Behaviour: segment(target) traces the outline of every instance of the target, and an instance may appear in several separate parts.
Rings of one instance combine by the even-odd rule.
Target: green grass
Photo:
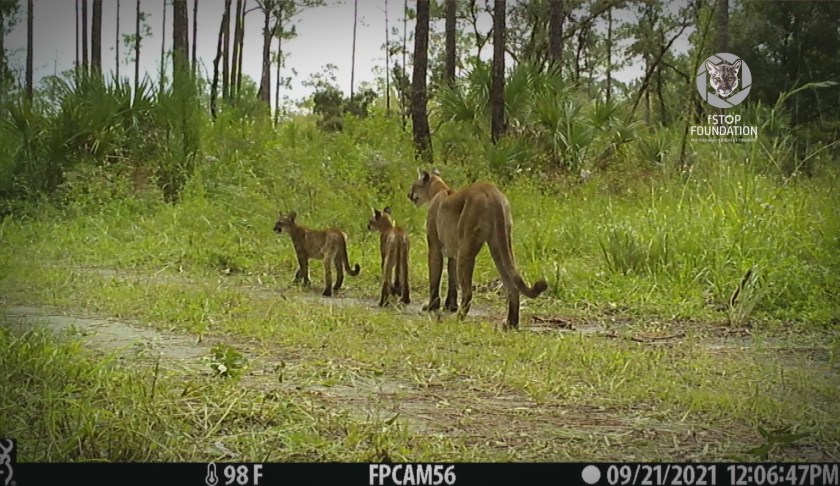
[[[3,385],[0,433],[39,445],[21,459],[204,460],[216,457],[218,439],[238,458],[257,460],[457,460],[744,459],[765,440],[759,431],[789,427],[807,436],[771,452],[772,459],[831,458],[840,454],[837,321],[840,317],[840,214],[837,210],[837,176],[830,171],[813,178],[782,179],[737,162],[738,153],[697,147],[701,161],[689,172],[629,169],[598,174],[588,182],[495,178],[477,153],[471,163],[439,167],[456,187],[478,176],[498,181],[511,200],[514,218],[514,252],[525,279],[548,278],[548,294],[523,303],[523,327],[530,327],[530,315],[561,319],[610,332],[496,332],[504,308],[503,295],[492,290],[497,274],[486,251],[480,253],[475,275],[477,313],[467,320],[375,309],[379,275],[378,239],[364,228],[372,207],[392,206],[397,222],[410,231],[412,298],[417,305],[428,298],[424,210],[412,207],[405,194],[417,170],[404,135],[375,119],[350,122],[341,134],[326,136],[303,124],[286,124],[275,134],[258,126],[210,130],[203,146],[210,147],[178,204],[165,204],[155,190],[136,191],[126,174],[91,170],[82,181],[64,186],[66,206],[39,204],[0,221],[0,287],[7,303],[47,306],[108,317],[214,344],[216,363],[249,366],[226,380],[207,364],[203,373],[175,373],[119,361],[40,334],[0,334],[0,362],[13,378]],[[339,226],[350,235],[350,263],[361,263],[362,275],[345,279],[345,305],[331,305],[316,292],[323,279],[320,263],[311,264],[313,290],[291,286],[296,263],[289,238],[271,232],[277,213],[293,209],[304,226]],[[661,342],[638,337],[649,335],[678,337]]]
[[[838,249],[840,218],[836,210],[837,176],[830,175],[812,180],[778,181],[771,177],[752,174],[750,168],[722,162],[708,164],[683,177],[658,176],[626,185],[609,176],[581,185],[536,183],[525,178],[504,185],[514,209],[514,244],[519,266],[529,281],[544,276],[549,280],[551,299],[537,300],[536,305],[591,310],[616,302],[634,314],[731,320],[734,314],[741,323],[752,317],[799,322],[806,327],[835,323],[840,316],[836,293],[840,285]],[[321,167],[314,154],[304,166],[294,155],[275,155],[270,152],[260,158],[212,162],[192,183],[183,202],[174,207],[149,198],[126,197],[80,202],[66,210],[55,210],[33,219],[7,218],[1,227],[7,250],[22,258],[84,265],[196,274],[239,274],[269,276],[293,275],[295,260],[288,237],[271,232],[278,211],[297,210],[302,224],[314,227],[336,225],[350,234],[349,256],[362,264],[362,276],[349,279],[358,288],[374,287],[378,272],[376,236],[364,229],[372,206],[392,205],[397,222],[410,230],[412,238],[411,271],[415,295],[426,293],[425,239],[422,235],[425,210],[413,208],[404,193],[415,172],[409,164],[392,163],[401,168],[386,179],[389,190],[383,193],[368,185],[365,161],[354,161],[350,152],[342,163]],[[748,268],[754,272],[752,300],[729,301]],[[475,280],[484,283],[497,277],[486,251],[481,252]],[[465,182],[459,168],[449,170],[456,186]],[[286,190],[287,176],[296,178],[294,191]],[[321,267],[313,267],[313,279],[322,280]],[[16,249],[26,246],[23,256]]]
[[[385,452],[396,458],[415,457],[462,452],[446,441],[413,444],[402,424],[375,420],[358,420],[341,411],[328,408],[291,389],[258,391],[240,387],[236,381],[202,376],[185,377],[153,367],[126,367],[118,365],[113,355],[93,355],[76,341],[59,341],[44,331],[16,333],[0,327],[0,361],[5,375],[1,388],[0,408],[7,411],[0,420],[0,430],[6,436],[15,436],[22,445],[19,460],[26,461],[104,460],[111,461],[209,461],[224,458],[227,451],[236,451],[237,456],[268,461],[378,461]]]

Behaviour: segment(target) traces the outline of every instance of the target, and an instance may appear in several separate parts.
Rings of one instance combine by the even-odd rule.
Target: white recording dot
[[[582,479],[588,484],[594,484],[598,482],[601,476],[601,473],[598,467],[593,465],[590,465],[585,467],[582,471]]]

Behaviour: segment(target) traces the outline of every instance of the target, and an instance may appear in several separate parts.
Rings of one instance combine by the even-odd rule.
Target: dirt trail
[[[161,360],[161,365],[174,370],[193,372],[206,367],[200,359],[209,355],[210,347],[184,335],[160,332],[151,328],[134,325],[111,319],[101,319],[68,315],[47,308],[27,306],[13,306],[5,309],[6,325],[13,329],[26,330],[40,328],[50,330],[57,336],[69,339],[80,339],[86,347],[99,349],[105,352],[116,352],[123,358],[146,359],[155,359],[159,356]]]
[[[569,441],[589,440],[594,434],[615,442],[636,436],[640,439],[651,436],[649,419],[631,412],[589,407],[545,407],[516,394],[492,394],[482,390],[468,389],[453,390],[440,387],[424,387],[383,377],[379,379],[355,380],[352,385],[342,384],[332,386],[310,385],[301,391],[328,406],[344,410],[360,420],[384,420],[395,417],[413,433],[428,435],[460,436],[469,443],[510,451],[540,441],[544,443],[560,440]],[[4,326],[21,330],[45,328],[66,339],[81,339],[84,345],[108,353],[114,352],[127,361],[154,364],[156,360],[162,368],[183,374],[210,373],[209,365],[203,361],[214,345],[224,339],[206,338],[200,343],[195,338],[112,319],[104,319],[65,314],[56,309],[28,306],[13,306],[5,308]],[[240,382],[242,386],[260,390],[280,389],[300,386],[295,382],[280,384],[277,379],[276,368],[280,359],[263,355],[253,346],[237,342],[235,347],[249,357],[250,369]],[[666,444],[674,444],[673,457],[688,457],[719,441],[720,436],[700,440],[692,436],[690,444],[685,442],[690,424],[662,428],[658,433]]]
[[[309,385],[304,391],[316,398],[363,418],[389,418],[397,414],[414,431],[429,433],[470,433],[469,422],[483,429],[500,427],[511,419],[500,417],[526,409],[538,414],[540,408],[523,396],[499,396],[475,391],[427,389],[414,384],[385,377],[355,379],[351,385],[339,384],[331,386]],[[6,309],[6,322],[17,329],[46,328],[67,339],[81,339],[85,346],[109,353],[115,352],[123,359],[153,363],[157,360],[166,369],[187,373],[210,373],[210,368],[205,359],[211,356],[212,347],[219,343],[233,344],[230,338],[205,336],[200,342],[195,336],[157,330],[139,323],[70,314],[61,309],[31,306],[14,306]],[[365,308],[371,312],[383,312],[374,299],[355,297],[346,293],[325,299],[316,291],[287,295],[285,285],[272,285],[222,277],[218,285],[262,297],[300,300],[315,305]],[[237,340],[235,347],[249,359],[249,370],[241,381],[242,385],[260,389],[283,388],[277,377],[277,366],[282,363],[288,368],[296,365],[288,356],[268,356],[255,344]],[[137,283],[175,283],[183,285],[196,285],[202,283],[185,275],[159,272],[154,274],[125,270],[89,267],[71,270],[81,274]],[[538,332],[570,329],[551,321],[533,322],[523,321],[523,329]],[[416,300],[411,305],[399,305],[397,312],[407,317],[425,318],[429,314],[422,310],[422,303]],[[496,318],[501,322],[503,315],[474,304],[470,313],[471,318]],[[577,331],[592,332],[601,328],[591,326]],[[463,410],[472,410],[470,417],[461,417]],[[482,406],[477,408],[476,399],[481,400]]]
[[[395,416],[414,433],[458,435],[479,446],[514,450],[519,445],[536,441],[591,441],[593,434],[613,443],[643,441],[657,444],[657,451],[675,459],[700,457],[711,454],[745,431],[724,430],[695,433],[697,423],[660,423],[640,410],[613,410],[588,406],[548,406],[535,403],[520,393],[495,392],[459,387],[426,387],[387,376],[359,379],[331,386],[303,385],[303,392],[329,406],[342,409],[359,418],[381,420]],[[249,370],[239,383],[251,389],[268,390],[301,386],[296,380],[281,383],[278,379],[278,365],[284,364],[287,370],[302,364],[287,356],[269,355],[255,343],[226,337],[205,337],[200,341],[193,335],[157,330],[139,323],[68,314],[59,309],[30,306],[11,306],[0,310],[0,323],[16,329],[46,328],[68,339],[81,339],[85,346],[108,353],[115,352],[127,362],[159,363],[161,367],[183,374],[209,374],[211,370],[205,359],[210,357],[213,346],[222,343],[232,344],[249,359]],[[603,324],[537,316],[523,320],[523,329],[535,332],[562,332],[596,334],[614,338],[627,338],[607,331]],[[194,284],[198,282],[179,275],[153,275],[103,269],[85,269],[81,271],[109,278]],[[314,293],[282,297],[319,305],[356,306],[378,311],[375,301],[345,295],[327,299]],[[270,294],[273,299],[282,296],[282,291],[272,291],[268,285],[252,285],[239,281],[219,284],[256,294]],[[744,336],[710,340],[707,345],[735,351],[749,345]],[[683,336],[677,334],[664,337],[630,338],[651,345],[667,344],[681,340]],[[424,315],[419,302],[400,309],[404,315]],[[492,319],[497,315],[479,307],[472,316]]]
[[[332,305],[342,307],[357,307],[368,308],[372,310],[381,310],[377,304],[378,299],[372,297],[364,298],[354,296],[346,288],[332,297],[327,298],[320,295],[319,283],[315,281],[307,292],[301,294],[296,292],[293,297],[286,297],[285,291],[297,286],[281,284],[270,287],[261,283],[251,284],[236,279],[226,278],[219,278],[220,286],[245,291],[253,295],[271,298],[293,298],[320,305]],[[197,284],[196,280],[185,275],[159,272],[151,275],[146,273],[105,268],[90,267],[74,269],[80,272],[120,280],[139,280],[147,282],[162,283]],[[398,308],[400,313],[406,315],[415,314],[424,315],[420,301],[415,297],[412,303],[408,305],[400,304]],[[492,315],[490,311],[480,305],[472,304],[469,315],[484,317]]]
[[[320,295],[317,285],[313,286],[310,291],[301,293],[296,286],[280,284],[271,285],[265,284],[257,278],[256,282],[247,282],[226,277],[219,277],[219,287],[235,289],[256,296],[273,299],[290,299],[301,300],[309,304],[327,306],[364,308],[372,312],[380,312],[384,310],[377,305],[377,299],[369,297],[364,298],[353,295],[352,291],[345,290],[332,297],[326,298]],[[160,272],[152,274],[136,271],[96,267],[79,267],[72,270],[80,273],[124,281],[151,283],[174,283],[186,285],[195,285],[203,283],[186,275]],[[520,330],[534,332],[565,332],[572,331],[586,334],[606,332],[606,328],[600,322],[590,321],[572,323],[564,319],[544,318],[537,316],[527,317],[528,313],[525,309],[527,300],[523,304],[523,319]],[[504,319],[504,296],[501,290],[501,282],[491,285],[485,285],[483,290],[498,293],[498,302],[490,309],[480,302],[472,301],[468,319],[480,318],[494,320],[501,324]],[[424,318],[430,314],[422,309],[425,302],[415,296],[412,303],[408,305],[403,304],[390,308],[388,312],[397,312],[404,316],[416,316]],[[443,310],[440,315],[447,315]]]
[[[80,340],[84,346],[107,353],[115,353],[124,360],[149,364],[159,363],[162,368],[186,374],[211,373],[205,358],[210,357],[212,347],[227,340],[220,338],[205,338],[199,343],[195,337],[155,329],[114,319],[105,319],[67,314],[58,309],[30,306],[11,306],[4,310],[3,324],[10,328],[23,331],[37,328],[50,330],[61,339]],[[453,417],[457,417],[468,406],[461,397],[448,396],[444,389],[433,393],[408,383],[382,378],[355,380],[352,386],[341,384],[332,386],[310,385],[303,391],[315,398],[346,410],[360,419],[386,419],[396,415],[416,433],[453,433]],[[285,385],[278,383],[276,370],[281,361],[287,366],[295,366],[289,359],[263,355],[253,344],[237,342],[235,347],[249,358],[249,370],[241,381],[242,386],[263,390],[299,386],[294,381]],[[487,397],[486,403],[492,406],[486,411],[491,417],[497,415],[500,411],[533,406],[530,402],[518,397]]]
[[[332,407],[342,409],[359,419],[384,420],[395,416],[414,433],[458,436],[483,447],[513,450],[532,441],[585,440],[595,434],[617,442],[637,435],[640,439],[650,435],[648,419],[631,412],[589,407],[545,407],[517,394],[493,394],[482,390],[423,387],[385,377],[353,381],[352,385],[342,384],[331,386],[311,385],[302,390],[311,397]],[[127,361],[153,364],[157,359],[162,368],[185,374],[210,373],[209,367],[203,359],[209,356],[213,345],[225,339],[205,338],[201,343],[191,336],[158,330],[118,320],[69,315],[58,310],[31,306],[13,306],[5,309],[5,325],[19,329],[46,328],[67,339],[81,339],[85,346],[109,353],[114,352]],[[298,382],[278,383],[276,369],[280,358],[262,355],[252,344],[236,342],[236,348],[249,357],[249,371],[241,380],[241,386],[263,390],[297,386]],[[710,436],[707,440],[692,439],[691,445],[683,441],[691,424],[664,428],[659,433],[670,437],[664,443],[675,444],[674,457],[687,456],[721,439]],[[296,366],[285,358],[286,366]]]
[[[552,441],[559,437],[569,440],[584,439],[594,434],[617,440],[626,439],[628,435],[644,435],[649,426],[646,418],[622,412],[588,407],[544,407],[518,394],[490,393],[482,390],[423,387],[385,377],[373,379],[360,379],[348,384],[304,386],[303,392],[328,406],[341,409],[362,420],[385,420],[395,416],[414,433],[459,436],[479,444],[507,450],[533,440]],[[62,339],[80,339],[85,346],[106,353],[116,353],[120,358],[132,363],[160,364],[162,368],[183,374],[210,373],[210,369],[204,358],[209,357],[214,344],[230,341],[223,338],[205,338],[200,342],[192,336],[157,330],[138,324],[117,320],[67,314],[59,309],[30,306],[11,306],[2,310],[4,317],[0,322],[13,329],[24,330],[39,328],[51,330]],[[299,387],[299,382],[278,383],[276,368],[282,360],[276,356],[266,356],[255,346],[246,342],[237,342],[235,347],[249,358],[249,369],[239,384],[252,389],[265,390]],[[676,444],[677,435],[684,435],[689,423],[665,433],[674,437],[667,442]],[[297,365],[284,356],[283,361],[287,368]],[[687,450],[706,445],[705,440]],[[684,450],[675,449],[674,453],[685,454]]]

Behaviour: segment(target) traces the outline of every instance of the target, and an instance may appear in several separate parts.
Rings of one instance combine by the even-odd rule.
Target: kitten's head
[[[295,220],[296,218],[296,211],[292,211],[286,215],[281,212],[276,222],[274,227],[274,231],[278,233],[289,232],[296,224]]]
[[[741,65],[741,60],[739,59],[732,64],[722,63],[718,65],[713,64],[707,60],[705,65],[709,76],[710,83],[720,97],[725,98],[733,94],[738,85],[739,81],[738,77]]]

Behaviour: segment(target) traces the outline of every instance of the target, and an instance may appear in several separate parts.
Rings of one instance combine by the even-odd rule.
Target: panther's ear
[[[436,168],[432,170],[432,173],[435,175],[439,176],[441,175],[438,169]]]
[[[706,61],[705,66],[708,73],[715,73],[717,70],[717,66],[713,64],[709,61]]]
[[[733,63],[733,67],[735,70],[736,71],[740,71],[740,70],[742,63],[741,59],[739,59]]]
[[[425,171],[422,171],[422,175],[421,173],[423,183],[427,183],[430,179],[431,176],[429,172]]]
[[[391,208],[389,207],[385,207],[383,211],[388,214],[391,214],[392,212]]]
[[[381,217],[381,212],[378,210],[374,208],[373,211],[375,218],[378,219]]]
[[[291,211],[288,216],[288,219],[293,222],[295,222],[294,221],[296,217],[296,213],[295,211]]]

